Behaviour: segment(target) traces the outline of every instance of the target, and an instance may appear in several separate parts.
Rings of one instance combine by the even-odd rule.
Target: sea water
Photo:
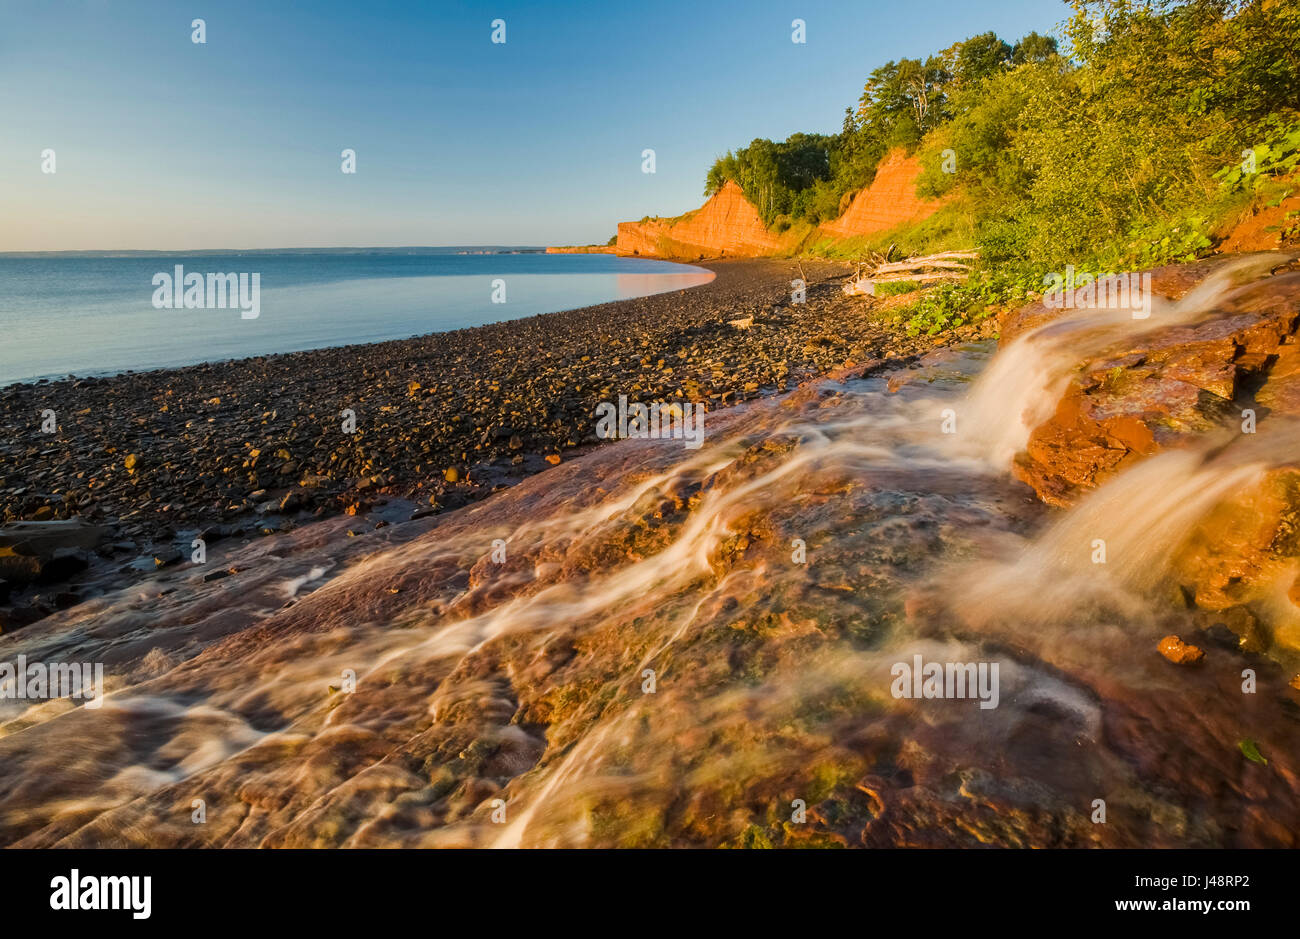
[[[541,253],[458,253],[480,249],[418,249],[423,253],[223,253],[182,255],[0,257],[0,385],[23,381],[109,374],[393,339],[457,329],[685,288],[709,281],[713,274],[697,267],[652,260],[598,255],[548,255]],[[224,308],[161,306],[155,302],[159,275],[173,276],[178,265],[188,274],[256,275],[261,291],[255,318],[241,311],[237,293]]]

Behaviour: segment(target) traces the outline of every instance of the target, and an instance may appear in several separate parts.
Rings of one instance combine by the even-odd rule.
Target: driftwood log
[[[970,269],[969,262],[978,258],[978,252],[973,250],[944,252],[932,255],[915,257],[895,262],[879,261],[861,268],[851,281],[844,286],[844,292],[849,295],[875,295],[876,284],[911,281],[921,284],[941,282],[962,282],[969,276]]]

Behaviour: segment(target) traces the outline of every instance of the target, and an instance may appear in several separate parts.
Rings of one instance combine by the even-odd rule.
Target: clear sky
[[[738,0],[731,2],[610,0],[604,3],[275,0],[0,0],[0,250],[161,249],[310,246],[604,243],[620,220],[681,213],[700,204],[705,174],[714,157],[757,138],[839,130],[845,106],[855,104],[869,71],[888,60],[925,54],[991,28],[1009,42],[1032,30],[1051,31],[1069,12],[1061,0]],[[339,170],[344,147],[357,153],[356,175]],[[191,19],[206,21],[206,45],[191,42]],[[806,20],[806,44],[791,42],[791,20]],[[656,174],[640,171],[644,148],[656,150]],[[506,43],[490,42],[495,18],[506,21]],[[56,173],[41,173],[41,153],[55,150]]]

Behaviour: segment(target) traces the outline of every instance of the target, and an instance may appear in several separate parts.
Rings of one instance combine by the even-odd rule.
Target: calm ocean
[[[607,255],[459,254],[452,248],[413,254],[262,253],[172,256],[0,258],[0,385],[43,378],[99,375],[415,336],[684,288],[705,282],[713,276],[701,268],[650,260],[617,258]],[[189,273],[260,274],[260,309],[257,318],[245,318],[236,299],[225,309],[155,309],[155,274],[171,275],[178,264]]]

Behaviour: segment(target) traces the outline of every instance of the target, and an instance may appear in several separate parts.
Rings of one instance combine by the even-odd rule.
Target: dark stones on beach
[[[381,496],[408,498],[428,512],[457,508],[565,459],[566,452],[596,443],[594,408],[603,401],[700,401],[712,410],[781,390],[845,365],[932,347],[935,338],[906,339],[899,327],[868,314],[869,306],[840,294],[847,265],[788,261],[752,260],[716,263],[716,280],[697,288],[399,341],[309,351],[115,376],[8,386],[0,390],[0,523],[41,521],[115,530],[142,562],[177,563],[162,531],[212,531],[216,525],[245,526],[254,531],[282,531],[301,518],[363,513]],[[17,586],[71,567],[68,559],[15,553],[0,565],[0,577]],[[808,278],[807,304],[789,304],[791,281],[800,275]],[[41,434],[39,416],[48,407],[60,415],[56,434]],[[748,316],[753,324],[740,330],[728,322]],[[355,432],[346,432],[345,413],[355,414]]]
[[[87,524],[79,520],[63,521],[33,521],[16,523],[0,528],[0,576],[9,586],[5,593],[20,585],[57,583],[84,570],[89,564],[87,550],[96,547],[109,533],[108,527]]]

